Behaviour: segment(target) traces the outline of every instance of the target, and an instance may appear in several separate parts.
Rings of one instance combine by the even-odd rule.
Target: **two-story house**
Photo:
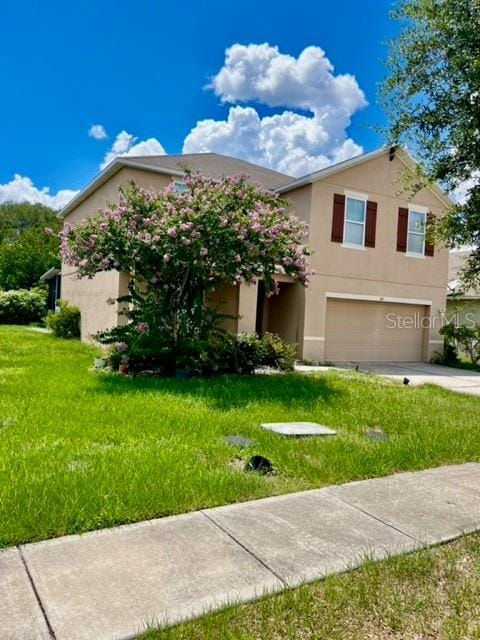
[[[428,361],[441,346],[441,313],[445,308],[449,250],[429,244],[426,227],[451,204],[444,192],[436,185],[418,192],[411,201],[404,186],[404,172],[414,161],[402,150],[381,149],[346,161],[297,179],[242,161],[215,154],[117,158],[84,190],[73,199],[61,213],[67,222],[75,224],[118,198],[118,186],[133,180],[141,187],[160,190],[173,180],[181,185],[184,163],[207,174],[218,175],[246,172],[265,187],[277,191],[291,202],[292,211],[309,225],[309,245],[313,252],[311,264],[315,272],[307,289],[279,274],[280,291],[277,296],[265,298],[261,280],[257,285],[227,286],[210,297],[210,302],[238,319],[229,321],[228,328],[235,333],[272,331],[298,346],[299,356],[314,361],[352,362],[379,361]],[[100,273],[92,279],[78,279],[71,268],[64,266],[62,273],[62,297],[80,307],[82,318],[82,338],[87,339],[98,331],[124,321],[117,307],[107,304],[107,299],[117,297],[126,291],[128,275],[114,272]]]

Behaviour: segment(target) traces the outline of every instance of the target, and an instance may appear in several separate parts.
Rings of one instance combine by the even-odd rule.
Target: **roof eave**
[[[357,165],[380,156],[389,151],[389,148],[382,148],[365,154],[362,154],[312,173],[291,182],[277,189],[278,193],[286,193],[286,192],[312,183],[323,179],[329,176]]]
[[[173,177],[183,177],[186,173],[183,171],[169,168],[157,167],[147,163],[142,163],[130,161],[128,157],[117,157],[108,165],[82,190],[58,213],[58,217],[64,218],[83,202],[84,200],[124,167],[134,168],[169,175]]]

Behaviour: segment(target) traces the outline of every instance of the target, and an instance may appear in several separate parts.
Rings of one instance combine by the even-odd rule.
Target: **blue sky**
[[[125,152],[139,144],[142,153],[216,150],[233,153],[297,175],[362,150],[369,151],[383,142],[371,127],[385,122],[377,102],[377,85],[385,73],[382,62],[386,55],[385,41],[393,36],[398,26],[389,19],[390,2],[382,0],[352,0],[291,2],[263,0],[188,2],[85,0],[80,3],[30,1],[3,3],[0,27],[0,66],[3,90],[0,111],[2,151],[0,163],[0,199],[44,198],[38,190],[47,186],[53,196],[60,190],[78,190],[95,175],[119,136],[117,147]],[[97,139],[88,135],[91,125],[103,126],[109,138]],[[300,57],[306,47],[322,48],[335,71],[326,69],[317,48]],[[267,57],[268,89],[259,74],[258,60]],[[235,45],[244,45],[234,50],[236,60],[226,64],[225,51]],[[245,70],[245,63],[251,67],[237,87],[238,70]],[[325,107],[324,82],[330,87],[329,107]],[[351,73],[347,88],[337,78]],[[285,78],[281,68],[291,68],[291,75]],[[271,47],[260,49],[250,46],[268,43]],[[215,77],[214,88],[205,88]],[[13,179],[16,173],[28,182]]]

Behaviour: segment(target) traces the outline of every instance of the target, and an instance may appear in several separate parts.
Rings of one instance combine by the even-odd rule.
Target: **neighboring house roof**
[[[67,204],[60,213],[61,218],[68,214],[111,177],[124,167],[128,167],[161,173],[180,178],[185,175],[185,167],[200,171],[205,174],[218,177],[240,173],[247,173],[253,182],[257,182],[267,189],[276,190],[281,186],[293,181],[294,177],[271,170],[246,161],[214,153],[201,153],[197,154],[146,156],[139,157],[131,156],[117,157],[84,189]]]
[[[62,269],[58,268],[54,268],[52,267],[40,277],[40,282],[45,282],[60,274]]]
[[[455,298],[475,300],[480,299],[480,290],[476,290],[472,288],[466,290],[461,278],[461,274],[466,260],[470,255],[470,251],[451,251],[449,255],[449,267],[447,291],[447,297],[451,298],[455,297]]]
[[[295,180],[282,186],[276,190],[280,193],[284,193],[300,187],[323,179],[327,177],[376,158],[386,154],[392,159],[396,157],[408,168],[412,168],[419,164],[404,147],[383,147],[374,151],[356,156],[347,160],[334,164]],[[449,206],[453,205],[453,202],[439,184],[433,183],[428,188],[444,205]]]

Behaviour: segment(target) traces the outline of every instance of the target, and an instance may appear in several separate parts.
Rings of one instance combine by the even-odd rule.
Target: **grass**
[[[466,370],[470,370],[478,372],[480,372],[480,363],[472,363],[470,359],[466,357],[462,357],[460,361],[456,364],[453,367],[458,368]]]
[[[377,564],[369,564],[353,572],[339,576],[251,604],[230,608],[189,623],[161,631],[152,631],[142,636],[143,640],[300,640],[424,640],[479,640],[480,633],[480,535],[473,535],[444,546],[399,557]]]
[[[237,376],[181,381],[172,379],[124,378],[90,371],[94,350],[75,341],[63,341],[31,329],[0,326],[0,547],[229,503],[409,470],[479,459],[478,398],[455,394],[435,387],[411,388],[354,372],[299,375],[243,377]],[[337,438],[288,439],[260,429],[261,421],[311,420],[339,429]],[[272,460],[276,473],[268,477],[242,471],[244,463],[252,454],[261,454]],[[238,434],[254,439],[253,447],[241,450],[225,443],[224,436]],[[365,430],[379,427],[392,438],[390,442],[372,442],[365,437]]]

